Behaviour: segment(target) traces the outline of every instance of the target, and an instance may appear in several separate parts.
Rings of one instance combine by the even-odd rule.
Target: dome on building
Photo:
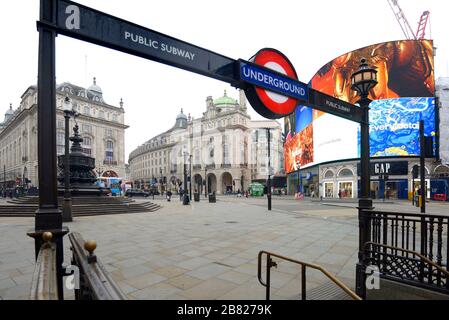
[[[188,121],[187,116],[183,113],[183,109],[181,107],[181,111],[180,114],[178,114],[176,118],[176,122],[174,128],[180,128],[184,129],[187,128]]]
[[[14,112],[12,108],[12,104],[10,104],[9,109],[5,112],[4,119],[4,123],[5,123],[13,116]]]
[[[14,114],[14,112],[12,108],[12,104],[10,104],[9,109],[5,112],[5,116],[10,116]]]
[[[236,105],[238,104],[237,100],[236,100],[232,98],[227,96],[226,89],[224,92],[224,96],[216,99],[213,102],[215,106],[226,105]]]
[[[96,83],[96,79],[94,76],[93,81],[93,85],[91,85],[88,89],[89,91],[93,93],[101,96],[102,94],[102,90]]]
[[[181,111],[180,114],[177,115],[176,120],[181,119],[183,119],[187,120],[187,116],[183,113],[183,109],[181,107]]]

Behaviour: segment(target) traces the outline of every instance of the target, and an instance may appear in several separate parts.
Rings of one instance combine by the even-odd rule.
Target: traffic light
[[[414,165],[412,171],[413,179],[414,179],[418,178],[419,172],[419,167],[418,165]]]
[[[425,136],[427,137],[424,137],[424,157],[427,158],[431,158],[435,157],[434,153],[433,142],[433,137],[429,136]]]

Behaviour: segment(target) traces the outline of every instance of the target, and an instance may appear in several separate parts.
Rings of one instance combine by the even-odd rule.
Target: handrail
[[[81,287],[76,294],[76,299],[114,300],[127,300],[126,296],[112,278],[102,264],[93,253],[96,248],[96,243],[93,241],[85,241],[79,233],[74,232],[68,235],[72,246],[73,258],[73,263],[77,265],[80,271],[80,277]]]
[[[436,269],[444,274],[449,278],[449,271],[446,270],[426,257],[419,253],[415,251],[413,251],[406,249],[381,244],[373,242],[366,242],[365,245],[365,251],[369,245],[372,245],[384,248],[407,253],[414,255],[418,257],[422,260],[429,264]]]
[[[355,293],[343,283],[321,266],[319,265],[308,263],[290,258],[266,251],[260,251],[258,255],[258,279],[261,284],[266,287],[266,297],[269,301],[270,285],[270,270],[272,266],[277,267],[276,263],[272,261],[271,256],[287,261],[297,264],[301,265],[302,271],[301,269],[302,277],[301,281],[302,283],[302,299],[305,300],[306,298],[306,278],[306,268],[308,267],[319,271],[323,274],[339,287],[354,300],[362,300],[360,296]],[[264,283],[262,279],[261,264],[263,254],[267,254],[267,283]]]
[[[52,236],[51,232],[45,232],[42,236],[45,242],[41,246],[36,262],[30,289],[30,300],[58,300],[57,270],[56,265],[56,244],[51,242]]]

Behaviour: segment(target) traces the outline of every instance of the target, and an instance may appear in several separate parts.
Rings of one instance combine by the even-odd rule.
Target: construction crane
[[[387,0],[406,38],[410,40],[413,39],[417,40],[420,39],[424,39],[427,25],[428,24],[430,12],[428,11],[423,12],[423,13],[418,24],[418,28],[416,34],[411,27],[406,17],[397,0]]]
[[[421,17],[419,22],[418,27],[416,34],[416,38],[420,40],[425,38],[426,28],[429,20],[430,12],[428,11],[424,11]]]

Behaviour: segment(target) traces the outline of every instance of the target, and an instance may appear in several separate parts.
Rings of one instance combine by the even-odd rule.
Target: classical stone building
[[[56,99],[57,103],[56,138],[58,155],[64,154],[64,138],[65,122],[63,110],[63,102],[65,97],[69,97],[74,108],[80,115],[75,119],[79,126],[82,139],[83,151],[96,159],[96,173],[105,176],[116,176],[121,177],[125,175],[124,134],[125,129],[129,127],[124,124],[124,115],[123,102],[117,107],[104,102],[102,89],[97,85],[94,77],[94,84],[86,89],[67,82],[57,85]],[[0,162],[2,171],[0,181],[5,181],[7,185],[11,186],[24,180],[38,187],[37,107],[37,86],[31,86],[22,94],[20,106],[14,111],[11,105],[5,115],[5,119],[0,125]],[[70,129],[76,124],[72,116],[70,123]]]
[[[246,100],[242,91],[239,101],[227,96],[226,91],[224,96],[214,100],[208,96],[206,100],[206,109],[201,118],[194,119],[190,115],[186,116],[181,109],[181,113],[176,117],[175,125],[167,131],[149,140],[132,152],[129,157],[129,161],[131,177],[136,187],[151,187],[164,190],[169,189],[176,191],[182,184],[184,180],[184,163],[188,175],[191,167],[192,175],[192,190],[202,192],[215,192],[221,194],[242,190],[246,190],[252,181],[266,181],[268,172],[267,127],[271,133],[271,175],[282,174],[283,155],[281,125],[275,121],[252,121],[247,112]]]

